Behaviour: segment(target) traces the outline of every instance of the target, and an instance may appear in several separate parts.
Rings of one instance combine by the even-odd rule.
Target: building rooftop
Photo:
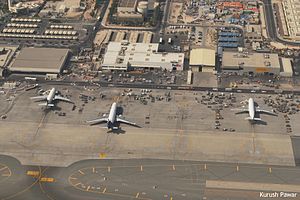
[[[158,45],[160,44],[154,43],[139,43],[117,42],[110,42],[107,49],[102,66],[112,66],[116,67],[117,66],[120,68],[125,69],[129,66],[134,67],[144,67],[159,68],[159,67],[168,69],[172,69],[175,64],[178,70],[182,70],[184,59],[184,53],[174,53],[158,52]]]
[[[65,3],[60,5],[65,5],[65,6],[70,8],[73,7],[80,7],[80,4],[81,0],[64,0],[63,2]]]
[[[120,0],[119,3],[118,7],[130,7],[131,8],[136,7],[137,0]]]
[[[215,66],[215,50],[202,48],[197,48],[199,49],[192,49],[190,55],[190,65],[198,65],[211,66]]]
[[[154,0],[148,0],[148,4],[147,9],[149,10],[153,10],[154,9],[156,5],[156,1]]]
[[[247,67],[260,68],[276,68],[280,69],[280,67],[279,58],[277,54],[265,53],[249,53],[231,52],[225,51],[223,52],[222,67],[225,68],[238,69],[245,66]]]
[[[300,22],[299,24],[300,18],[300,4],[299,0],[283,0],[282,3],[284,12],[285,12],[286,21],[288,26],[288,30],[289,34],[291,37],[300,38]]]
[[[45,48],[25,48],[21,50],[21,51],[17,56],[15,60],[10,68],[11,71],[30,72],[53,73],[59,73],[61,70],[67,58],[69,51],[68,49]]]
[[[141,13],[128,11],[119,11],[118,13],[118,17],[123,18],[131,18],[133,17],[138,18],[142,18],[143,16]]]
[[[118,51],[122,48],[128,52],[144,52],[148,51],[150,52],[154,51],[158,51],[158,48],[159,44],[155,43],[129,43],[125,41],[123,42],[110,42],[107,48],[107,52]]]
[[[293,73],[293,69],[291,61],[289,58],[281,58],[283,68],[283,72],[287,73],[291,73],[291,74]]]

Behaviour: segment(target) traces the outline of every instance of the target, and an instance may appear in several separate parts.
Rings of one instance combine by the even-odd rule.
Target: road
[[[128,88],[152,89],[175,90],[179,90],[202,91],[208,91],[221,92],[244,93],[254,93],[259,94],[257,93],[266,94],[279,94],[277,93],[286,94],[291,94],[300,95],[300,90],[292,90],[270,89],[266,89],[264,90],[260,89],[256,89],[234,88],[223,88],[211,87],[191,86],[169,85],[156,84],[142,83],[113,83],[98,81],[94,81],[93,83],[85,81],[68,81],[62,80],[64,81],[46,80],[40,80],[37,82],[32,82],[30,83],[35,83],[51,85],[70,85],[75,83],[78,86],[91,86],[96,85],[101,87],[105,87]],[[0,80],[0,82],[4,82],[4,80]]]
[[[170,10],[171,0],[166,0],[165,7],[164,5],[164,10],[161,26],[161,31],[166,31],[165,30],[165,29],[168,25],[168,21]],[[163,33],[165,32],[161,32]]]
[[[34,81],[27,80],[29,84],[34,84],[39,83],[37,84],[58,85],[69,85],[74,84],[78,86],[97,86],[104,87],[129,88],[152,89],[175,90],[179,90],[202,91],[224,92],[241,93],[247,93],[252,94],[250,93],[263,94],[291,94],[300,95],[300,90],[296,90],[292,89],[293,90],[281,89],[261,89],[239,88],[234,88],[212,87],[193,86],[185,85],[176,85],[172,84],[166,85],[161,84],[139,83],[118,83],[98,81],[88,82],[90,81],[80,81],[58,80],[60,81],[52,80],[45,80],[41,79],[36,82]],[[16,81],[15,76],[13,79],[9,79],[5,80],[5,79],[0,80],[0,83],[8,80],[11,81]],[[20,80],[24,80],[23,77],[20,77]]]
[[[273,40],[276,40],[277,38],[277,36],[276,31],[277,33],[276,27],[276,23],[274,18],[273,15],[272,3],[269,0],[265,0],[264,3],[264,13],[265,11],[267,29],[269,37]]]

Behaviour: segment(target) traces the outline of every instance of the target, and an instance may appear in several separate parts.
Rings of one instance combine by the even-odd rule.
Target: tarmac
[[[62,166],[68,166],[75,162],[86,159],[97,159],[101,158],[112,159],[139,158],[205,161],[295,166],[293,147],[290,135],[282,132],[282,115],[277,117],[264,115],[263,119],[267,121],[268,125],[251,125],[248,121],[244,120],[244,116],[235,115],[229,108],[225,108],[220,112],[224,118],[221,122],[221,130],[214,130],[215,118],[215,112],[207,106],[196,102],[195,98],[200,98],[202,94],[185,91],[171,91],[170,95],[171,101],[165,101],[165,93],[170,91],[158,90],[151,92],[152,96],[162,96],[164,100],[157,100],[153,103],[148,100],[147,106],[127,94],[121,95],[124,91],[120,89],[96,88],[73,88],[66,86],[58,88],[62,94],[70,97],[75,103],[76,109],[72,110],[73,104],[59,102],[57,111],[45,111],[28,97],[37,95],[34,91],[22,92],[13,102],[13,107],[7,114],[7,118],[0,121],[1,133],[0,154],[16,157],[23,165]],[[102,125],[90,126],[84,122],[108,112],[111,104],[116,100],[120,108],[120,114],[127,120],[136,122],[141,128],[132,127],[125,125],[121,125],[121,130],[116,133],[110,132]],[[95,101],[89,100],[86,104],[78,98],[80,93],[95,97]],[[248,98],[240,94],[237,100],[236,107],[240,106],[239,101]],[[235,132],[222,131],[222,127],[234,128]],[[67,116],[59,116],[57,112],[65,112]],[[135,90],[130,93],[141,94],[140,90]],[[259,104],[261,100],[257,97]],[[105,97],[100,98],[100,94]]]
[[[189,161],[168,160],[146,159],[86,160],[75,163],[66,168],[62,167],[23,166],[16,159],[4,156],[0,156],[1,166],[6,166],[0,168],[0,198],[4,200],[31,200],[50,199],[55,200],[66,199],[79,200],[83,199],[94,200],[94,199],[109,200],[138,199],[143,200],[172,199],[177,200],[214,199],[260,199],[260,192],[275,192],[296,193],[296,198],[276,198],[279,199],[299,199],[300,172],[299,167],[283,167],[259,165],[228,163],[195,162]]]
[[[215,129],[216,118],[215,105],[206,105],[200,101],[208,95],[204,92],[157,90],[144,92],[147,104],[128,94],[135,94],[139,97],[142,92],[136,89],[132,90],[90,87],[84,89],[76,86],[60,86],[56,88],[63,94],[73,100],[74,104],[59,102],[55,110],[44,110],[28,98],[37,95],[36,90],[13,92],[0,96],[1,115],[6,113],[6,118],[0,120],[0,155],[0,191],[0,200],[70,199],[74,200],[85,199],[117,200],[134,199],[148,200],[165,199],[174,200],[215,199],[261,199],[260,192],[296,193],[296,197],[283,199],[299,199],[299,163],[300,155],[297,122],[299,113],[289,116],[293,132],[287,133],[285,129],[285,119],[281,113],[277,116],[260,115],[267,124],[251,124],[244,119],[247,115],[237,115],[230,109],[244,106],[240,102],[252,96],[261,108],[268,110],[272,109],[263,103],[264,95],[234,94],[235,100],[231,101],[226,93],[224,102],[233,104],[220,110],[220,129]],[[137,123],[141,128],[121,124],[121,130],[114,132],[108,131],[104,124],[90,126],[84,121],[104,116],[108,111],[112,102],[118,102],[118,116]],[[79,99],[80,93],[89,96],[86,101]],[[148,99],[150,93],[156,101]],[[222,130],[234,128],[233,132]],[[43,90],[52,88],[44,85]],[[58,115],[65,112],[65,116]],[[170,100],[166,101],[168,95]]]
[[[291,141],[288,136],[276,135],[258,135],[253,139],[251,135],[233,134],[226,135],[222,134],[200,133],[190,131],[181,133],[176,131],[156,129],[154,130],[143,130],[130,128],[126,127],[126,133],[122,134],[112,134],[103,129],[96,127],[89,127],[76,125],[48,124],[40,129],[37,135],[36,131],[38,124],[30,123],[17,123],[23,128],[16,128],[16,123],[6,123],[1,133],[1,146],[0,150],[1,154],[9,155],[15,157],[20,160],[22,164],[29,165],[62,166],[67,166],[77,161],[85,159],[97,159],[102,154],[108,159],[126,158],[130,159],[135,158],[147,158],[187,160],[247,163],[278,165],[295,165]],[[52,131],[54,130],[64,130],[62,131]]]

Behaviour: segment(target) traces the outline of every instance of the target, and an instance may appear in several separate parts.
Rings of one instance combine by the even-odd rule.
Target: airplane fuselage
[[[50,91],[50,92],[47,97],[47,103],[50,104],[51,104],[53,100],[56,93],[55,87],[54,89],[53,87]]]
[[[116,120],[117,104],[114,102],[111,107],[108,118],[107,125],[108,123],[108,128],[113,128],[113,126]]]
[[[251,98],[249,98],[248,103],[248,108],[249,116],[251,120],[254,120],[255,116],[255,111],[256,113],[255,108],[254,100]]]

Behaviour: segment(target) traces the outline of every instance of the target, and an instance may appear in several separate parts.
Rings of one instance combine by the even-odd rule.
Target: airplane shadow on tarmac
[[[119,127],[118,129],[112,129],[107,131],[107,133],[111,133],[119,135],[120,134],[124,134],[127,132]]]
[[[251,121],[249,122],[253,125],[267,125],[267,122],[262,120],[258,120],[260,121]],[[258,112],[257,114],[256,112],[255,117],[260,118],[261,118],[261,116]]]
[[[259,125],[267,125],[267,122],[265,121],[250,121],[248,122],[252,125],[250,126]]]
[[[116,115],[122,115],[124,110],[123,109],[123,108],[118,106],[116,110]]]
[[[120,123],[118,123],[116,122],[115,126],[119,128],[117,129],[111,129],[106,132],[108,133],[112,133],[120,135],[118,134],[124,134],[127,132],[121,128]],[[137,128],[141,128],[141,126],[137,125],[129,125],[127,126],[132,126]],[[102,127],[105,128],[107,127]]]
[[[55,106],[53,107],[44,107],[40,108],[45,112],[43,113],[47,114],[52,111],[61,111],[62,110],[61,107]]]

